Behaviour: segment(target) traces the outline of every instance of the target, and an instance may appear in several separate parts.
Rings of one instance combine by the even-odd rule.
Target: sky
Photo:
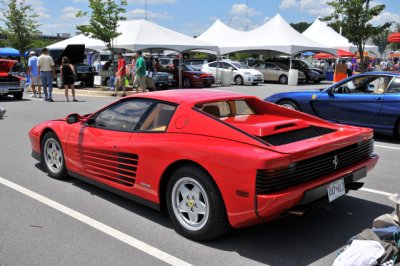
[[[147,12],[147,19],[160,25],[191,36],[199,35],[203,32],[218,19],[232,27],[241,30],[252,29],[263,24],[279,12],[288,23],[303,21],[311,23],[319,16],[325,16],[331,13],[330,7],[325,3],[331,0],[127,0],[128,4],[125,16],[129,19],[144,19]],[[39,29],[46,35],[54,35],[58,33],[70,33],[75,36],[76,25],[88,23],[88,19],[75,17],[77,10],[88,11],[88,0],[29,0],[25,2],[30,4],[39,16],[37,20],[41,25]],[[372,4],[385,4],[386,8],[380,16],[374,19],[373,24],[381,24],[387,21],[395,21],[400,22],[400,0],[374,0]]]

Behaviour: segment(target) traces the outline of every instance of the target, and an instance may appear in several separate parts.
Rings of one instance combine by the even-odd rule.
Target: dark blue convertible
[[[377,132],[398,136],[400,132],[400,73],[388,72],[368,72],[352,76],[325,89],[309,91],[299,91],[274,94],[264,100],[281,105],[288,108],[298,110],[334,122],[373,128]]]

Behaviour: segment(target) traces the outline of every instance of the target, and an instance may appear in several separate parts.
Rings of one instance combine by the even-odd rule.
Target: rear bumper
[[[346,190],[355,182],[364,177],[363,172],[364,168],[366,173],[375,167],[379,157],[378,155],[371,155],[370,158],[350,167],[343,169],[338,172],[316,180],[310,181],[282,191],[265,195],[255,195],[255,206],[256,214],[260,221],[259,222],[276,219],[284,215],[289,210],[299,206],[308,204],[327,197],[327,192],[326,188],[330,182],[342,178],[345,180]]]
[[[19,87],[0,87],[0,95],[12,95],[14,93],[20,93],[24,91],[24,87],[17,86]]]

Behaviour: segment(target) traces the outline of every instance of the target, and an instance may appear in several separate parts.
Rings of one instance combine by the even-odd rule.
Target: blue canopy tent
[[[3,48],[0,48],[0,57],[4,57],[9,56],[14,57],[18,57],[20,56],[20,52],[17,50],[13,48],[7,47]]]

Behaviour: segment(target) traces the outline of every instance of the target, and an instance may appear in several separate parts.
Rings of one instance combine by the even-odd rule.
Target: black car
[[[80,82],[82,86],[87,87],[92,87],[94,82],[94,77],[97,73],[92,65],[83,64],[85,55],[85,45],[68,45],[65,49],[52,48],[48,48],[49,54],[52,57],[55,64],[55,70],[56,74],[55,78],[56,84],[58,88],[62,88],[63,86],[60,71],[60,67],[62,63],[62,57],[67,56],[71,64],[74,65],[77,76],[76,82]],[[30,49],[35,51],[38,56],[41,54],[41,49]]]
[[[164,72],[156,72],[153,76],[153,81],[155,85],[155,90],[165,89],[169,89],[170,87],[175,86],[176,82],[172,74]]]
[[[317,68],[310,63],[304,60],[298,59],[293,59],[292,62],[292,68],[301,71],[305,74],[305,82],[308,83],[308,82],[319,83],[324,80],[326,79],[324,72],[321,69]],[[287,65],[288,67],[290,64],[290,60],[287,58],[283,58],[279,59],[271,59],[267,61],[274,62],[279,62]]]

